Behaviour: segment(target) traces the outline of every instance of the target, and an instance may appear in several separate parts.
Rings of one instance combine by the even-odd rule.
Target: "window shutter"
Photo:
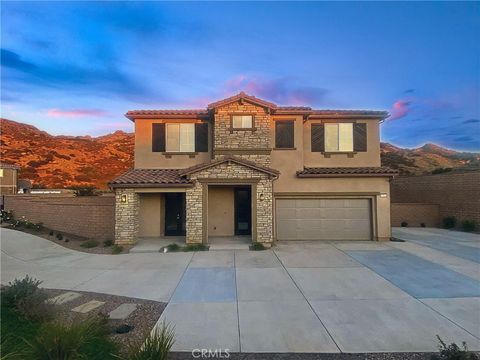
[[[294,148],[294,121],[275,121],[275,148]]]
[[[153,123],[152,126],[152,152],[164,152],[165,150],[165,124],[163,123]]]
[[[324,125],[322,124],[312,124],[311,127],[311,151],[314,152],[324,152],[325,150],[325,144]]]
[[[208,152],[208,123],[199,123],[195,124],[195,151],[198,152]]]
[[[366,152],[367,150],[367,124],[365,123],[355,123],[353,127],[353,133],[354,151],[357,152]]]

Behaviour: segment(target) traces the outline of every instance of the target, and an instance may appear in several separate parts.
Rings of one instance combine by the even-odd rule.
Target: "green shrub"
[[[37,231],[42,231],[44,227],[42,222],[40,222],[35,224],[34,225],[34,229]]]
[[[106,240],[103,242],[103,246],[105,247],[109,247],[113,245],[113,240]]]
[[[445,217],[443,220],[443,227],[446,229],[450,229],[455,227],[456,223],[456,218],[452,216],[448,216],[450,217]]]
[[[208,251],[209,247],[203,244],[187,244],[184,248],[183,246],[183,251],[187,252],[194,251]]]
[[[26,221],[25,224],[25,228],[28,229],[33,229],[35,228],[35,224],[29,221]]]
[[[63,235],[61,233],[57,233],[56,238],[59,240],[63,240]]]
[[[69,189],[73,190],[75,196],[79,197],[80,196],[97,196],[99,195],[99,191],[93,186],[74,186],[69,188]]]
[[[105,317],[95,316],[86,319],[82,321],[77,320],[70,323],[56,322],[47,323],[41,326],[35,338],[28,342],[27,358],[34,360],[66,360],[111,358],[113,353],[117,352],[117,346],[108,338],[110,330]]]
[[[13,221],[13,212],[11,211],[1,210],[0,213],[0,223]]]
[[[167,252],[176,252],[181,250],[181,248],[178,244],[174,243],[173,243],[171,244],[170,244],[166,246]]]
[[[49,233],[50,236],[54,236],[54,232],[52,229]]]
[[[404,221],[402,222],[401,223],[401,227],[408,227],[408,223]]]
[[[454,343],[447,345],[437,334],[437,338],[439,342],[439,354],[432,355],[431,358],[433,360],[479,360],[479,358],[475,353],[469,352],[467,346],[465,342],[462,343],[462,349]]]
[[[424,228],[425,226],[426,228],[426,224],[425,223],[421,223],[420,226]]]
[[[39,287],[41,281],[32,278],[27,275],[25,278],[20,280],[16,279],[7,286],[2,292],[2,301],[3,305],[13,309],[26,319],[40,321],[45,321],[53,317],[53,305],[45,302],[49,296]]]
[[[474,221],[472,220],[463,220],[461,226],[462,226],[462,230],[468,232],[474,231],[476,229],[476,225]]]
[[[93,240],[88,240],[81,243],[80,246],[86,248],[93,248],[98,246],[99,244],[99,242],[95,240],[91,239]]]
[[[125,360],[166,360],[169,352],[174,343],[174,329],[162,322],[161,328],[153,330],[151,333],[147,333],[144,341],[134,342],[128,344],[127,347],[128,348]]]
[[[115,244],[114,246],[113,244],[111,251],[112,249],[112,254],[119,254],[123,252],[123,247],[119,245]]]
[[[257,251],[266,250],[265,246],[261,243],[257,242],[253,242],[250,246],[250,250],[255,251]]]

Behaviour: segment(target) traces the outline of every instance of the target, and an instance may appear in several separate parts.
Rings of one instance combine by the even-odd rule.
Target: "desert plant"
[[[98,246],[99,244],[99,242],[95,240],[91,239],[93,240],[88,240],[81,243],[80,246],[86,248],[93,248]]]
[[[49,233],[50,236],[54,236],[54,232],[52,229]]]
[[[194,251],[208,251],[209,247],[203,244],[187,244],[184,248],[183,246],[183,251],[187,252]]]
[[[59,321],[47,323],[41,326],[36,337],[27,343],[28,347],[27,351],[28,359],[37,360],[65,360],[90,359],[89,348],[102,343],[102,350],[105,351],[105,344],[108,350],[107,355],[116,350],[115,344],[108,338],[109,332],[106,317],[94,316],[81,321],[77,320],[69,323]]]
[[[465,220],[461,222],[462,229],[463,231],[470,232],[475,230],[476,229],[476,225],[474,221],[472,220]]]
[[[63,235],[61,233],[57,233],[56,238],[59,240],[63,240]]]
[[[13,221],[13,212],[11,211],[1,210],[0,213],[0,223]]]
[[[439,342],[439,354],[435,354],[431,356],[431,360],[479,360],[479,358],[475,353],[469,352],[465,341],[462,344],[462,349],[457,344],[453,343],[447,345],[437,334],[437,338]]]
[[[178,244],[174,243],[170,244],[166,246],[167,252],[173,252],[180,251],[181,249],[181,248]]]
[[[250,246],[250,250],[255,251],[259,251],[264,250],[266,249],[264,245],[261,243],[257,242],[253,242]]]
[[[408,223],[406,221],[402,221],[404,222],[401,222],[401,227],[408,227]]]
[[[109,247],[113,245],[113,240],[106,240],[104,241],[103,242],[103,246],[105,247]]]
[[[123,251],[123,247],[119,245],[116,244],[112,246],[111,251],[112,249],[112,254],[119,254]]]
[[[72,190],[73,190],[75,196],[97,196],[99,195],[99,191],[93,186],[75,186],[73,187],[68,188]]]
[[[23,317],[31,320],[44,321],[50,319],[53,315],[53,305],[45,302],[48,296],[43,290],[39,288],[41,281],[32,278],[27,275],[23,280],[16,279],[7,286],[2,292],[2,301],[4,305],[13,309]]]
[[[452,216],[448,216],[450,217],[445,217],[443,220],[443,227],[446,229],[450,229],[455,227],[456,223],[456,218]]]
[[[145,340],[143,341],[132,342],[127,344],[127,354],[124,360],[166,360],[169,352],[175,341],[174,329],[169,325],[162,323],[160,329],[156,328],[150,333],[145,334]]]
[[[44,227],[42,222],[41,222],[34,224],[34,228],[36,231],[40,231],[43,230]]]

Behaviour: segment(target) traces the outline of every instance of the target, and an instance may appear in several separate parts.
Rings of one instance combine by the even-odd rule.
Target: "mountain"
[[[60,188],[78,185],[92,185],[98,188],[106,189],[108,181],[133,166],[134,135],[120,131],[100,137],[80,136],[53,136],[33,126],[1,118],[0,130],[1,129],[0,147],[1,161],[7,163],[14,163],[21,167],[19,178],[30,179],[35,185],[53,188]]]
[[[35,185],[53,188],[60,188],[78,185],[91,185],[105,190],[109,181],[133,166],[134,134],[119,131],[99,137],[83,136],[54,136],[40,130],[33,126],[5,119],[0,119],[1,136],[0,141],[1,162],[18,164],[21,168],[19,177],[31,180]],[[480,154],[476,153],[459,152],[443,148],[434,144],[428,144],[415,149],[406,149],[397,147],[388,143],[381,143],[382,165],[398,169],[403,175],[430,173],[437,169],[480,169]]]

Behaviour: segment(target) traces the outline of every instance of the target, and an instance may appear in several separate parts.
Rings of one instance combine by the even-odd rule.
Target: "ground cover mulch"
[[[160,317],[167,304],[166,303],[135,298],[97,293],[71,290],[74,292],[81,293],[81,296],[64,304],[57,305],[57,318],[67,322],[98,314],[102,315],[106,315],[120,305],[126,303],[133,303],[138,304],[137,309],[124,320],[115,320],[109,319],[109,323],[112,328],[112,333],[111,337],[123,347],[128,341],[140,341],[144,339],[145,335],[151,331]],[[70,310],[91,300],[95,300],[105,302],[103,305],[85,314],[74,312]],[[115,333],[114,329],[124,324],[134,326],[130,332],[122,334]],[[57,296],[69,290],[49,289],[44,289],[50,298]]]

